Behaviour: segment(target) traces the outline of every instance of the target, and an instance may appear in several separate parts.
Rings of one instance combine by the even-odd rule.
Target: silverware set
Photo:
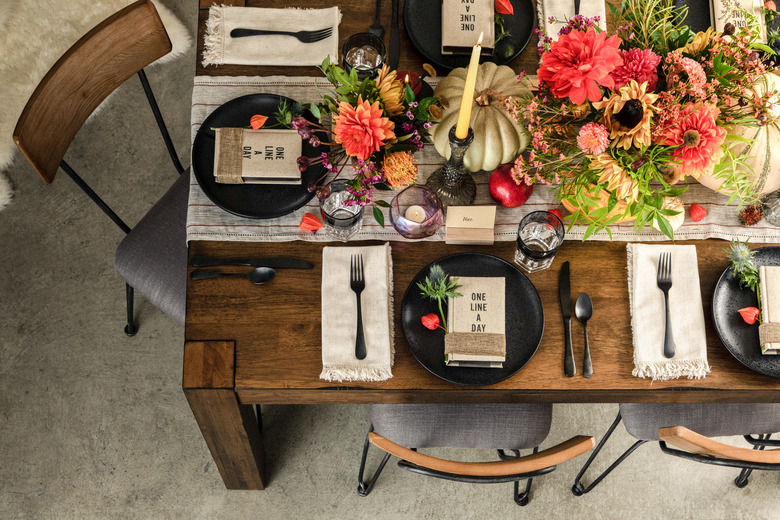
[[[569,262],[565,261],[562,266],[559,276],[559,295],[564,323],[565,342],[564,359],[564,372],[567,377],[573,377],[576,373],[576,365],[574,359],[571,331],[571,323],[572,307],[570,287],[570,271]],[[586,379],[593,376],[593,370],[589,346],[587,322],[593,315],[593,306],[590,296],[586,293],[581,293],[578,297],[575,304],[575,317],[582,323],[584,331],[584,365],[583,374]]]
[[[324,29],[313,31],[301,31],[295,32],[271,30],[261,30],[245,28],[238,28],[234,29],[230,32],[230,36],[234,38],[271,35],[282,35],[294,37],[303,43],[315,43],[329,38],[333,32],[333,28],[329,27]]]
[[[675,347],[671,324],[668,293],[672,285],[672,277],[671,273],[672,269],[671,256],[670,252],[660,253],[659,258],[657,276],[657,287],[664,293],[665,309],[665,329],[663,351],[665,358],[673,358],[675,354]]]
[[[247,273],[241,273],[196,269],[191,272],[190,276],[191,280],[199,280],[223,277],[241,277],[246,278],[255,285],[261,285],[274,279],[277,273],[276,268],[309,269],[313,268],[314,264],[300,259],[280,257],[258,258],[221,258],[196,255],[192,259],[191,263],[193,267],[205,267],[229,265],[240,266],[251,266],[256,267]]]

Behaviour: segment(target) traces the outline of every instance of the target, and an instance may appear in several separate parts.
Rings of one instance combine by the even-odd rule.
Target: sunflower
[[[382,103],[386,112],[391,116],[399,115],[403,110],[404,88],[402,82],[398,80],[396,70],[391,71],[387,65],[383,65],[376,80],[376,83]]]
[[[618,199],[630,202],[635,202],[638,198],[638,187],[637,183],[607,152],[592,159],[591,166],[595,171],[602,170],[597,183],[607,183],[607,189],[615,193]]]
[[[607,99],[593,104],[596,109],[604,109],[604,114],[601,121],[610,132],[611,146],[629,149],[633,146],[640,148],[652,144],[651,135],[651,121],[654,108],[653,104],[658,98],[657,94],[646,93],[647,81],[639,85],[634,79]]]

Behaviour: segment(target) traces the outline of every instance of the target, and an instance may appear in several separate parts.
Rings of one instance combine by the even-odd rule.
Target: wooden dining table
[[[400,320],[400,310],[405,291],[419,271],[438,258],[457,252],[480,252],[511,261],[515,253],[515,242],[497,242],[491,246],[449,245],[443,242],[392,241],[395,345],[393,378],[380,382],[328,382],[319,378],[322,367],[320,310],[323,243],[298,241],[284,242],[190,241],[188,254],[227,257],[295,257],[314,263],[314,269],[284,269],[272,283],[257,287],[238,277],[196,281],[188,280],[183,373],[183,390],[224,482],[228,489],[263,489],[265,485],[262,438],[254,404],[563,402],[570,403],[670,402],[780,402],[780,379],[764,376],[741,365],[720,342],[713,325],[711,304],[715,285],[728,264],[728,242],[713,239],[674,243],[696,245],[707,336],[707,356],[712,371],[705,378],[658,381],[633,377],[633,345],[628,295],[626,243],[565,241],[550,269],[528,275],[541,298],[544,314],[544,333],[534,357],[518,372],[504,381],[485,387],[460,386],[438,378],[421,365],[406,346]],[[564,327],[558,295],[558,274],[563,261],[571,265],[571,294],[590,293],[595,311],[588,325],[594,374],[589,380],[581,375],[585,339],[580,326],[573,325],[574,350],[578,371],[574,377],[564,376]],[[374,2],[347,0],[338,3],[344,15],[338,31],[340,40],[366,29],[373,19]],[[198,59],[197,75],[319,75],[318,69],[303,67],[253,67],[228,65],[204,68]],[[422,72],[423,57],[415,50],[405,33],[401,16],[399,68]],[[516,70],[536,70],[536,37],[511,65]],[[286,8],[287,0],[224,0],[224,4]],[[200,9],[197,56],[201,54],[208,10]],[[389,34],[391,0],[384,0],[382,22]],[[305,7],[325,7],[333,4],[325,0],[314,0]],[[380,242],[358,242],[353,245],[374,245]],[[247,268],[224,267],[237,273]],[[200,0],[202,8],[211,2]]]

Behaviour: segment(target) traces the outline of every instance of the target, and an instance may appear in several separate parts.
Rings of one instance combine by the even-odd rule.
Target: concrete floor
[[[706,466],[663,455],[655,444],[642,447],[592,493],[576,499],[569,490],[583,460],[569,462],[550,475],[535,480],[530,505],[520,509],[511,499],[511,485],[478,486],[427,479],[389,465],[371,496],[362,499],[355,493],[357,465],[368,423],[367,406],[264,406],[265,444],[270,466],[270,486],[263,492],[226,491],[180,389],[183,330],[143,300],[137,304],[138,335],[130,340],[121,332],[125,313],[123,284],[113,267],[113,252],[122,235],[63,174],[47,187],[21,157],[7,173],[17,190],[12,204],[0,214],[0,415],[0,518],[108,519],[119,518],[452,518],[521,517],[530,519],[573,518],[617,519],[638,518],[779,519],[779,473],[755,473],[748,488],[738,490],[732,483],[737,471]],[[107,110],[82,130],[66,157],[129,222],[135,223],[175,177],[136,79],[132,80],[111,100]],[[188,156],[190,100],[195,51],[173,64],[147,71],[182,157]],[[576,434],[602,435],[615,416],[617,405],[563,405],[556,406],[548,446]],[[602,468],[633,442],[621,426],[596,466]],[[194,29],[196,18],[193,0],[168,0],[168,4]]]

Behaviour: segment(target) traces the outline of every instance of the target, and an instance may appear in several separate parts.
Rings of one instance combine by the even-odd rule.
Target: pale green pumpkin
[[[517,83],[517,74],[508,66],[499,66],[492,62],[487,62],[480,65],[476,79],[475,98],[472,102],[472,109],[470,125],[474,132],[474,140],[464,158],[465,167],[472,172],[483,170],[492,171],[500,165],[513,161],[526,147],[528,140],[527,133],[506,113],[501,101],[510,96],[518,97],[528,94],[528,89]],[[467,70],[466,68],[456,68],[438,84],[434,95],[445,100],[448,105],[444,111],[441,121],[431,129],[432,139],[437,152],[445,158],[449,158],[451,152],[448,135],[451,128],[457,124]]]

